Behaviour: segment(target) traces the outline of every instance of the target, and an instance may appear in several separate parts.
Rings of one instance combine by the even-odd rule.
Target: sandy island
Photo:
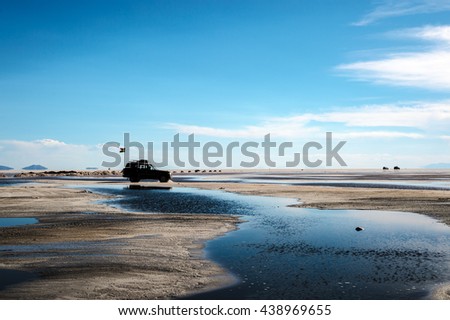
[[[234,281],[226,272],[214,263],[204,259],[201,251],[204,242],[236,228],[238,217],[223,215],[146,214],[126,212],[106,205],[92,202],[106,197],[81,190],[64,188],[67,181],[52,180],[42,184],[0,188],[1,217],[37,217],[41,223],[24,227],[0,228],[0,245],[5,248],[9,245],[19,246],[13,250],[0,252],[0,269],[10,269],[34,272],[40,276],[35,280],[12,286],[0,292],[0,298],[5,299],[167,299],[230,284]],[[414,212],[429,215],[450,226],[450,190],[422,190],[315,186],[211,182],[170,182],[169,186],[213,189],[254,195],[288,197],[295,199],[292,206],[310,208],[380,210]],[[435,299],[450,299],[450,286],[443,286],[431,297]],[[140,184],[157,186],[162,184],[145,182]],[[126,182],[110,182],[127,185]]]

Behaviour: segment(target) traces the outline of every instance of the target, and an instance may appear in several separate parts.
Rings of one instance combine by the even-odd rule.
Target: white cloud
[[[399,30],[388,33],[386,33],[392,37],[401,38],[410,38],[428,41],[436,42],[438,45],[443,46],[450,45],[450,26],[446,25],[439,26],[426,26],[418,28],[412,28]]]
[[[450,0],[386,0],[381,2],[374,10],[367,14],[360,20],[354,23],[355,26],[364,26],[382,19],[408,15],[441,12],[450,10]]]
[[[41,140],[28,141],[16,140],[0,140],[0,148],[2,151],[0,154],[0,164],[10,166],[18,169],[33,164],[40,164],[51,169],[57,170],[62,169],[83,169],[90,166],[99,167],[101,163],[103,154],[101,152],[101,148],[94,146],[69,144],[53,139],[43,139]]]
[[[434,103],[422,102],[398,104],[370,105],[360,107],[346,108],[339,111],[326,113],[315,117],[315,120],[333,122],[339,122],[351,127],[401,127],[414,128],[423,130],[438,129],[446,129],[450,127],[450,101],[443,101]]]
[[[309,137],[330,130],[341,137],[362,138],[422,138],[426,136],[422,132],[444,131],[450,129],[450,101],[432,103],[421,102],[402,104],[380,105],[371,105],[359,107],[343,108],[337,111],[320,113],[310,113],[296,116],[271,118],[259,124],[233,129],[216,128],[203,126],[180,124],[169,124],[168,127],[185,134],[192,134],[215,137],[240,138],[244,137],[251,138],[260,138],[269,133],[275,137],[283,137],[298,138]],[[354,128],[359,130],[348,130]],[[406,128],[400,131],[399,128]]]
[[[38,140],[34,141],[34,143],[40,145],[48,147],[58,147],[67,146],[67,144],[63,142],[57,140],[49,139],[41,139],[43,140]]]
[[[433,48],[425,48],[420,52],[406,52],[389,54],[383,59],[368,61],[363,61],[339,65],[336,69],[357,80],[397,86],[417,87],[435,90],[446,90],[450,89],[450,51],[450,26],[429,26],[421,28],[406,29],[391,33],[393,35],[429,41],[434,41]]]
[[[374,61],[360,62],[338,66],[339,70],[349,72],[352,77],[358,80],[368,81],[372,81],[376,83],[397,86],[419,87],[429,89],[450,89],[450,73],[447,71],[450,70],[450,52],[445,52],[439,51],[437,52],[404,54],[392,55],[387,59]]]

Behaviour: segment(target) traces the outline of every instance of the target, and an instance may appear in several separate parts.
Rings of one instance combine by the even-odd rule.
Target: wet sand
[[[28,271],[36,280],[17,284],[0,291],[0,299],[167,299],[228,284],[234,280],[215,264],[203,258],[202,249],[204,242],[234,229],[237,217],[206,215],[171,215],[128,213],[93,201],[106,197],[81,190],[62,188],[60,183],[4,187],[0,188],[1,217],[34,217],[40,219],[38,224],[16,227],[0,228],[0,270]]]
[[[22,283],[0,291],[0,298],[5,299],[161,299],[172,298],[228,284],[234,281],[219,266],[203,258],[201,250],[204,242],[236,228],[238,218],[225,215],[173,215],[129,213],[106,205],[93,203],[108,196],[93,194],[82,190],[62,188],[64,184],[105,183],[97,181],[58,181],[52,180],[38,185],[0,187],[0,217],[34,217],[39,219],[39,224],[18,227],[0,228],[0,269],[29,271],[37,276],[37,280]],[[450,190],[396,190],[380,188],[354,188],[302,185],[210,182],[203,182],[139,183],[146,186],[164,186],[214,189],[245,194],[294,198],[299,201],[292,206],[308,208],[379,210],[414,212],[429,215],[450,226]],[[425,177],[421,174],[411,174],[409,180],[433,179],[442,175],[427,172]],[[443,286],[432,298],[450,298],[449,287]],[[388,179],[385,175],[369,173],[373,177]],[[110,181],[111,184],[129,185],[127,182]],[[216,177],[225,180],[228,175],[224,174]],[[312,173],[317,176],[326,173]]]

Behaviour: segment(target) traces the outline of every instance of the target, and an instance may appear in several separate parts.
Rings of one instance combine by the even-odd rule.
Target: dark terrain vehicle
[[[147,160],[140,160],[138,161],[132,161],[128,162],[122,172],[123,177],[129,178],[130,182],[138,182],[142,179],[153,179],[158,180],[161,182],[168,182],[171,178],[170,171],[159,170],[155,169],[152,164],[149,164]]]

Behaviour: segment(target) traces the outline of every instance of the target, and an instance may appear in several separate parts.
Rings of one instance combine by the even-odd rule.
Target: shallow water
[[[434,190],[450,190],[450,181],[447,179],[431,179],[422,181],[416,180],[387,179],[385,180],[360,180],[348,179],[348,177],[342,177],[341,179],[324,177],[323,178],[317,177],[312,178],[307,176],[301,177],[295,176],[291,177],[279,176],[272,176],[268,175],[262,176],[228,177],[224,179],[213,175],[191,176],[188,175],[184,176],[176,176],[172,178],[176,182],[198,182],[221,183],[238,183],[261,184],[281,184],[303,186],[320,186],[343,187],[381,188],[394,189]]]
[[[450,259],[449,254],[450,234],[447,227],[432,222],[428,218],[416,215],[384,212],[309,210],[301,209],[294,213],[287,210],[277,210],[276,215],[264,215],[251,220],[235,233],[231,233],[220,239],[211,241],[207,247],[209,257],[225,266],[244,280],[236,287],[220,290],[208,295],[200,295],[196,298],[222,299],[232,298],[262,299],[399,299],[418,298],[426,296],[434,284],[449,281]],[[366,229],[362,232],[355,232],[355,226],[362,226]]]
[[[10,178],[1,178],[0,181],[0,187],[7,186],[12,186],[20,184],[28,183],[32,183],[33,182],[29,180]]]
[[[10,227],[17,226],[34,224],[39,222],[38,219],[34,218],[0,218],[0,227]]]
[[[30,272],[20,271],[18,270],[0,269],[0,291],[11,285],[14,285],[23,282],[32,280],[38,277],[34,274]]]
[[[425,297],[433,287],[450,280],[450,228],[426,216],[411,213],[347,210],[321,210],[286,207],[295,201],[289,199],[239,195],[225,192],[190,189],[154,190],[131,190],[121,187],[92,188],[91,190],[125,196],[110,203],[127,209],[150,212],[175,213],[237,214],[247,221],[239,225],[239,229],[207,243],[206,255],[223,266],[239,278],[239,283],[235,286],[198,295],[190,298],[209,299],[415,299]],[[354,231],[357,225],[366,228],[361,232]]]

